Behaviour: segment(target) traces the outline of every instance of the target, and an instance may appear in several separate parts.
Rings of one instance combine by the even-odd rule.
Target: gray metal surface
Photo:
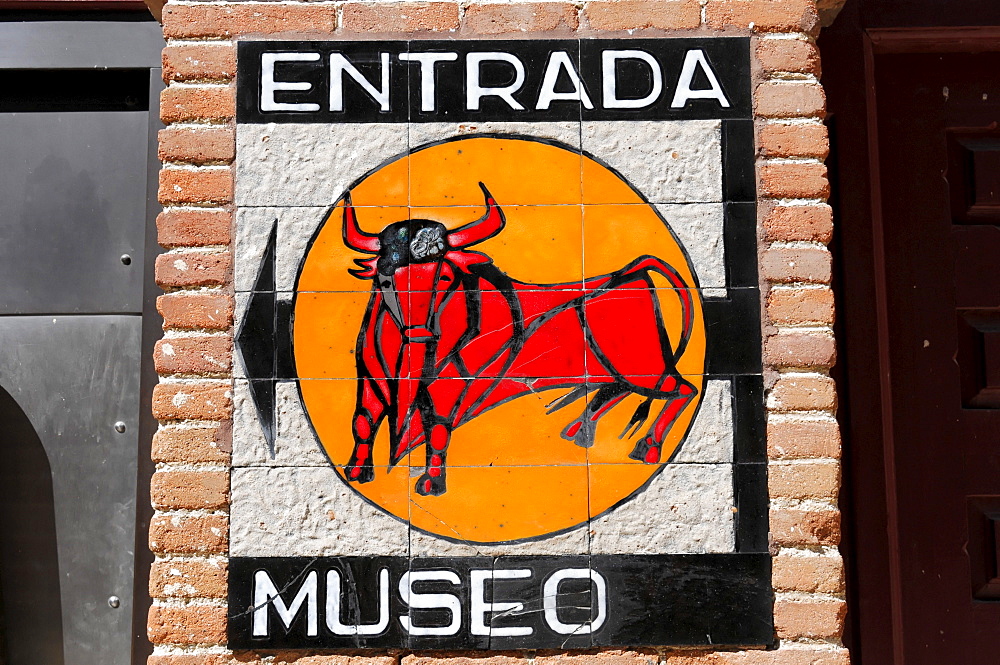
[[[136,316],[55,316],[0,316],[0,385],[21,407],[41,441],[51,470],[60,589],[64,662],[68,665],[108,665],[130,662],[132,643],[133,570],[135,535],[136,470],[138,445],[141,318]],[[120,598],[119,608],[112,608],[107,600],[113,595]],[[125,433],[114,430],[118,421],[125,423]]]
[[[141,312],[144,262],[144,224],[146,217],[146,175],[149,114],[145,112],[0,113],[0,174],[0,314]],[[131,256],[131,264],[123,265],[122,254]]]
[[[140,377],[140,416],[138,472],[136,523],[135,592],[133,606],[133,651],[132,662],[138,665],[145,665],[153,647],[148,639],[147,628],[148,610],[152,603],[148,593],[150,567],[155,557],[148,547],[148,528],[154,511],[148,499],[151,478],[155,468],[150,452],[151,442],[158,425],[149,406],[152,401],[152,392],[159,379],[152,361],[155,344],[163,335],[163,320],[156,309],[156,298],[163,293],[156,283],[153,267],[157,256],[163,251],[157,241],[156,217],[160,209],[157,199],[158,177],[160,162],[157,154],[158,132],[164,127],[157,112],[160,93],[164,87],[161,68],[150,69],[148,146],[147,155],[147,199],[144,286],[142,325],[142,365]]]
[[[164,45],[160,26],[150,17],[150,21],[140,22],[56,21],[22,22],[0,22],[0,68],[32,69],[127,68],[155,68],[161,65],[161,50]]]

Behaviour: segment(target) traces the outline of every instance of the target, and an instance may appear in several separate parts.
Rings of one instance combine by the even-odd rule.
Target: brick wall
[[[840,643],[845,612],[843,567],[838,550],[841,517],[836,504],[840,474],[840,440],[834,414],[837,396],[829,370],[835,359],[829,242],[833,230],[825,165],[828,147],[816,36],[819,29],[814,0],[592,0],[588,2],[202,2],[168,3],[163,10],[165,88],[160,111],[167,128],[160,133],[160,243],[167,249],[156,264],[157,281],[166,293],[157,300],[166,327],[154,357],[161,378],[151,405],[160,425],[152,449],[157,468],[151,483],[151,500],[157,512],[150,529],[150,545],[156,556],[149,585],[154,601],[147,628],[155,649],[151,665],[213,665],[260,662],[337,665],[426,665],[505,664],[570,665],[638,664],[845,665],[849,658]],[[753,39],[758,148],[759,229],[767,385],[769,477],[777,649],[766,651],[726,652],[665,651],[554,653],[260,655],[229,652],[225,647],[233,314],[231,267],[235,92],[235,40],[245,36],[316,38],[381,33],[468,36],[539,33],[555,36],[610,36],[750,34]]]

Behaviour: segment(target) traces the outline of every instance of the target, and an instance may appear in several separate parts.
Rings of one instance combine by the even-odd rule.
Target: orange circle
[[[502,232],[470,249],[487,254],[501,271],[515,280],[537,284],[572,282],[616,271],[642,255],[654,255],[672,266],[688,286],[698,283],[684,250],[657,211],[620,176],[593,159],[567,147],[524,138],[477,136],[428,145],[392,160],[354,184],[350,192],[360,228],[375,234],[392,222],[418,218],[439,221],[451,230],[483,215],[482,181],[506,214]],[[559,434],[582,411],[583,400],[549,415],[546,407],[570,391],[564,388],[527,394],[494,407],[453,430],[447,458],[447,491],[439,496],[421,496],[413,488],[427,457],[421,445],[394,467],[390,467],[388,425],[383,423],[374,442],[375,480],[349,486],[373,504],[418,529],[451,540],[488,544],[535,539],[575,527],[619,504],[640,490],[663,465],[634,461],[628,457],[638,438],[618,438],[643,398],[632,393],[599,419],[593,447],[581,448]],[[352,427],[357,389],[355,349],[372,290],[372,279],[357,279],[348,272],[362,256],[345,246],[342,234],[343,198],[327,214],[302,262],[296,287],[293,338],[295,363],[305,410],[324,449],[342,479],[354,445]],[[698,391],[668,431],[660,459],[668,460],[681,444],[697,412],[704,384],[705,334],[700,298],[693,290],[694,319],[689,345],[675,366]],[[680,336],[681,306],[677,293],[656,282],[657,298],[671,341]],[[650,412],[654,417],[667,402],[656,399]]]

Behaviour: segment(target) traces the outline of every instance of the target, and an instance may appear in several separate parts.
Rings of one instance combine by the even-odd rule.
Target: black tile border
[[[767,646],[773,642],[772,593],[770,586],[771,558],[766,552],[714,554],[534,556],[413,558],[403,557],[333,557],[231,558],[229,562],[229,647],[236,650],[374,648],[507,650],[511,649],[668,646]],[[494,628],[530,627],[531,635],[472,635],[471,570],[480,570],[490,576],[501,570],[531,571],[527,577],[485,583],[485,602],[520,602],[523,606],[487,620]],[[447,626],[456,620],[452,610],[415,609],[404,602],[399,590],[403,574],[431,570],[441,579],[410,582],[414,593],[450,594],[449,604],[460,606],[459,627],[447,635],[412,635],[403,629],[401,616],[420,626]],[[306,582],[315,584],[315,594],[305,595],[287,630],[277,610],[267,608],[267,636],[252,637],[254,608],[253,579],[262,570],[288,609]],[[380,624],[382,588],[388,589],[388,620],[378,634],[368,636],[336,635],[327,627],[327,573],[336,569],[341,585],[341,624]],[[597,599],[602,585],[605,591],[604,618],[592,634],[555,632],[552,620],[583,625],[602,616]],[[546,613],[543,599],[545,584],[559,570],[575,576],[549,588],[559,610]],[[310,603],[314,603],[315,631],[308,626]],[[388,585],[380,586],[381,570],[387,570]],[[601,580],[586,581],[592,569]]]
[[[627,120],[721,119],[723,227],[727,294],[703,298],[707,338],[707,378],[731,380],[733,405],[734,554],[599,555],[571,557],[494,557],[411,559],[406,557],[260,558],[230,558],[230,648],[371,648],[452,649],[575,648],[594,646],[767,646],[773,643],[771,561],[768,552],[768,515],[767,466],[756,210],[755,145],[749,82],[749,40],[741,37],[659,40],[562,40],[545,42],[493,42],[489,45],[532,44],[534,49],[576,48],[578,67],[604,47],[643,44],[698,48],[701,43],[722,45],[740,52],[733,66],[746,72],[732,113],[645,114],[628,111],[561,110],[562,115],[515,115],[493,111],[475,116],[453,112],[417,118],[394,115],[388,122]],[[633,602],[609,608],[609,623],[591,638],[544,636],[493,638],[468,634],[468,616],[463,618],[463,633],[450,639],[404,636],[401,631],[371,638],[294,638],[261,642],[250,638],[249,615],[237,609],[250,606],[246,579],[261,568],[284,576],[279,588],[312,569],[349,562],[369,571],[386,560],[398,571],[452,565],[466,571],[474,566],[501,568],[520,564],[548,571],[561,565],[607,570],[609,589],[628,589]],[[279,299],[274,291],[274,229],[247,310],[258,308],[274,327],[269,347],[274,369],[267,378],[260,367],[248,372],[249,386],[272,447],[276,430],[275,377],[294,376],[290,331],[292,301]],[[299,113],[265,118],[248,106],[244,92],[253,73],[249,67],[238,68],[238,122],[371,122],[370,118],[332,120],[329,116],[306,119]],[[240,42],[237,47],[240,59],[269,48],[289,50],[348,42]],[[259,342],[250,338],[246,314],[236,336],[239,355],[259,353]],[[473,41],[421,42],[442,48],[471,50]],[[391,624],[404,606],[395,587]],[[412,67],[403,86],[409,99],[417,67]],[[467,585],[459,594],[465,613],[470,605]],[[528,607],[527,613],[537,625],[544,612]],[[353,42],[363,48],[393,42]],[[590,90],[593,99],[601,90]]]
[[[752,103],[749,38],[743,37],[684,37],[678,38],[491,40],[442,40],[350,41],[244,40],[237,43],[237,123],[452,122],[604,120],[679,120],[752,117]],[[662,75],[662,92],[647,108],[604,108],[601,51],[641,49],[655,58]],[[472,51],[513,53],[524,64],[525,80],[512,97],[524,110],[516,110],[498,98],[485,97],[479,110],[465,109],[465,55]],[[344,101],[344,111],[329,111],[329,60],[332,52],[344,53],[367,80],[381,87],[381,52],[390,54],[388,111],[365,93]],[[319,110],[287,110],[263,112],[260,108],[261,54],[299,52],[319,55],[314,61],[275,65],[281,68],[280,82],[309,82],[312,87],[306,91],[277,92],[275,102],[318,104]],[[578,101],[554,100],[547,109],[535,108],[547,61],[555,51],[565,51],[576,68],[593,107],[589,109]],[[724,107],[716,100],[689,98],[683,108],[672,108],[673,95],[689,50],[701,49],[730,106]],[[435,111],[426,113],[421,106],[421,65],[400,62],[398,55],[405,52],[446,52],[458,54],[458,60],[435,65]],[[637,85],[621,94],[624,100],[646,93],[648,67],[620,69],[618,82]],[[697,65],[692,89],[707,89],[709,81]],[[360,93],[361,87],[347,76],[344,89]],[[505,85],[499,77],[490,84]],[[562,71],[563,87],[569,80]],[[455,72],[448,78],[441,74]]]

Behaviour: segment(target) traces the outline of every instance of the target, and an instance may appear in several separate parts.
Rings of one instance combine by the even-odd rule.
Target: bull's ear
[[[458,269],[467,274],[470,274],[469,266],[480,264],[487,264],[493,262],[490,257],[480,252],[465,250],[453,250],[445,253],[445,259],[449,261]]]
[[[354,259],[354,262],[360,266],[360,268],[354,269],[348,269],[348,272],[355,277],[361,279],[368,279],[374,277],[377,271],[377,265],[378,257],[374,257],[369,259]]]

